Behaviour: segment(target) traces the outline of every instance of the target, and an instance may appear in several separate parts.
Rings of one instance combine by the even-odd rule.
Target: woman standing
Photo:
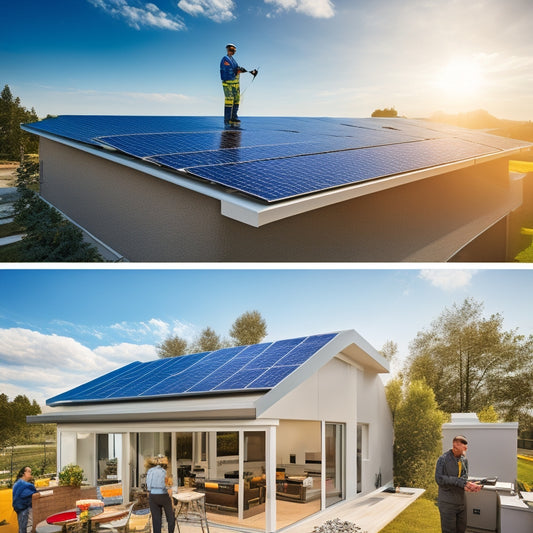
[[[17,515],[18,521],[19,533],[26,533],[29,525],[30,529],[32,525],[32,518],[31,514],[32,508],[32,495],[38,491],[30,481],[32,478],[32,472],[30,466],[24,466],[19,472],[17,476],[17,480],[13,486],[12,493],[12,505]]]
[[[166,457],[162,456],[158,456],[146,462],[147,466],[151,466],[147,473],[146,482],[149,493],[149,504],[152,517],[153,533],[161,533],[162,514],[164,509],[168,527],[168,533],[173,533],[175,525],[172,502],[170,494],[171,492],[166,483],[167,475],[168,461]]]

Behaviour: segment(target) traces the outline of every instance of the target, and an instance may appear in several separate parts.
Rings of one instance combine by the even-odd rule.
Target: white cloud
[[[118,366],[128,364],[134,361],[140,361],[144,362],[153,360],[157,358],[155,346],[147,344],[140,345],[129,343],[120,343],[120,344],[109,346],[102,346],[95,348],[93,352],[97,355],[113,362]]]
[[[127,0],[87,0],[93,5],[98,8],[115,17],[125,19],[128,25],[138,30],[144,26],[177,31],[186,29],[185,25],[180,17],[171,15],[160,10],[159,7],[152,3],[144,3],[132,1],[137,5],[130,5]]]
[[[449,291],[465,287],[469,285],[472,278],[477,272],[476,270],[443,269],[425,269],[420,272],[419,277],[424,280],[429,281],[433,286],[446,291]]]
[[[31,330],[22,328],[0,329],[0,362],[9,365],[15,365],[22,364],[26,366],[41,368],[52,368],[61,367],[65,369],[80,371],[104,370],[109,368],[107,361],[94,355],[90,350],[71,338],[57,335],[47,335]]]
[[[158,318],[152,318],[147,321],[137,322],[128,322],[124,321],[119,323],[112,324],[110,327],[114,334],[119,333],[123,336],[131,340],[140,341],[148,339],[155,342],[160,342],[165,338],[172,335],[178,335],[189,340],[193,338],[195,333],[195,328],[191,325],[182,323],[178,320],[167,322]]]
[[[335,12],[333,2],[330,0],[263,0],[268,4],[272,4],[277,8],[275,13],[279,13],[283,11],[295,10],[297,12],[316,18],[330,18],[334,16]]]
[[[234,12],[235,8],[233,0],[180,0],[178,3],[178,7],[190,15],[195,16],[204,16],[216,22],[224,22],[229,21],[235,18]]]
[[[71,338],[58,335],[49,335],[23,328],[11,328],[9,329],[0,329],[0,372],[2,377],[1,390],[11,398],[19,394],[26,394],[31,400],[35,399],[43,406],[44,400],[134,361],[149,361],[157,358],[154,344],[142,344],[122,343],[90,349]],[[158,328],[162,326],[155,321],[148,325]]]

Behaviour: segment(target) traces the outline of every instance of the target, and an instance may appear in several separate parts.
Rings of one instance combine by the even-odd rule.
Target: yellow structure
[[[12,489],[6,489],[4,490],[0,490],[0,525],[0,533],[18,533],[18,527],[17,516],[12,507]]]
[[[524,161],[510,160],[509,163],[509,172],[526,173],[533,172],[533,162]]]

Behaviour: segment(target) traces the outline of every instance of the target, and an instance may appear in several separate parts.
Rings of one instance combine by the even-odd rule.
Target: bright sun
[[[479,91],[483,84],[483,73],[480,65],[475,59],[469,58],[458,58],[451,61],[437,73],[435,81],[436,87],[451,96],[462,97],[474,96]]]

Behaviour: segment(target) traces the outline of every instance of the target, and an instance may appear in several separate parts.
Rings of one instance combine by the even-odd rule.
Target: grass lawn
[[[380,531],[380,533],[440,533],[440,518],[438,509],[436,503],[423,497],[420,497],[404,511],[393,521]]]
[[[517,478],[522,484],[527,485],[526,489],[533,490],[533,458],[527,459],[519,457],[517,461]]]

